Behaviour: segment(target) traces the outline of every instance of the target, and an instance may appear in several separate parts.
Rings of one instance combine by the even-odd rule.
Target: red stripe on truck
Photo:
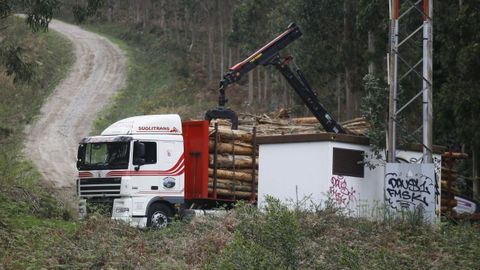
[[[93,177],[93,174],[89,172],[79,172],[78,176],[80,177],[78,178],[88,178]]]
[[[177,176],[183,174],[185,166],[184,165],[184,156],[182,153],[182,155],[179,159],[174,166],[167,170],[149,170],[133,171],[129,170],[119,171],[111,171],[107,173],[107,176]]]

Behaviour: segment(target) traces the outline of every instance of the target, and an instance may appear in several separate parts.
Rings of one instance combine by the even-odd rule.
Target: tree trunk
[[[341,74],[339,73],[337,73],[336,83],[336,87],[337,105],[337,121],[342,121],[339,119],[342,119],[341,108],[341,92],[342,94],[341,87]]]
[[[142,1],[142,25],[143,29],[145,29],[147,25],[148,15],[148,5],[147,0],[143,0],[145,1]]]
[[[280,81],[280,88],[282,92],[282,102],[284,107],[288,107],[288,94],[286,88],[284,86],[284,82],[283,78],[280,77],[279,79]],[[276,77],[278,78],[279,76],[277,75]]]
[[[109,0],[108,2],[107,19],[108,22],[112,22],[114,6],[116,2],[112,0]]]
[[[346,66],[345,69],[345,98],[346,100],[345,105],[346,109],[345,107],[346,120],[349,120],[353,118],[353,109],[354,109],[351,83],[352,78],[351,77],[350,69]]]
[[[140,3],[139,1],[135,1],[135,24],[139,24],[141,20],[140,15]]]
[[[219,23],[220,41],[219,39],[220,47],[220,78],[222,78],[225,69],[224,56],[224,48],[225,44],[224,39],[224,18],[223,1],[218,1],[218,12],[220,13],[218,17],[219,19]]]
[[[248,105],[252,105],[253,101],[253,97],[254,93],[253,94],[254,89],[253,74],[253,72],[249,72],[248,75]]]
[[[264,83],[263,88],[264,86],[263,98],[264,102],[267,102],[267,93],[269,82],[269,74],[267,69],[265,67],[264,72]]]
[[[214,52],[213,29],[210,27],[209,26],[208,33],[208,53],[207,57],[208,73],[208,84],[211,84],[213,80],[213,66],[212,61]]]
[[[228,14],[228,26],[227,28],[228,32],[232,31],[233,29],[233,16],[232,12],[227,12]],[[234,66],[233,65],[233,59],[232,61],[233,54],[232,49],[229,45],[228,48],[228,67]],[[229,6],[230,8],[230,2],[227,6],[227,10]]]
[[[373,31],[369,30],[368,33],[368,50],[369,56],[368,73],[372,75],[375,75],[376,70],[376,66],[374,61],[375,49],[375,37]]]
[[[352,50],[353,42],[351,42],[353,29],[351,23],[351,7],[352,3],[349,1],[344,1],[344,24],[343,43],[343,47],[342,49],[344,57],[345,84],[346,102],[345,101],[346,106],[345,110],[347,120],[352,119],[353,117],[354,104],[353,85],[353,64],[350,55],[353,55],[348,51]]]
[[[480,188],[479,169],[478,162],[479,164],[478,154],[475,148],[476,147],[472,147],[472,175],[473,179],[472,184],[473,196],[474,198],[478,198],[480,195]]]
[[[165,32],[166,28],[165,13],[166,15],[165,8],[165,0],[162,0],[160,3],[160,9],[159,24],[160,28]]]
[[[261,76],[261,73],[260,68],[257,68],[257,99],[258,104],[261,104],[262,95],[262,91],[261,78],[260,80]]]

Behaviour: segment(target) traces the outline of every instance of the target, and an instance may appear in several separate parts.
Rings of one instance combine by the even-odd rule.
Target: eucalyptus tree
[[[22,13],[26,16],[25,20],[33,32],[48,30],[48,26],[53,17],[54,12],[59,8],[60,4],[59,0],[22,0],[18,1],[6,0],[0,0],[0,63],[6,70],[7,75],[12,76],[14,75],[14,82],[27,81],[31,79],[34,73],[34,63],[25,61],[22,56],[22,44],[17,44],[10,42],[2,32],[8,27],[8,19],[15,12]]]

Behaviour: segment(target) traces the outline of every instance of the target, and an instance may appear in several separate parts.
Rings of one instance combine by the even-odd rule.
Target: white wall
[[[351,214],[362,216],[374,216],[383,213],[385,177],[385,161],[377,161],[374,170],[365,165],[363,178],[337,175],[332,175],[333,147],[364,151],[370,154],[370,147],[366,145],[327,141],[318,141],[316,142],[300,142],[269,144],[261,144],[259,150],[259,174],[258,197],[260,208],[265,202],[265,196],[269,195],[288,203],[295,202],[302,199],[309,198],[305,206],[310,207],[310,199],[315,205],[324,204],[329,198],[340,206],[349,210]],[[413,158],[421,158],[422,154],[418,152],[406,151],[400,151],[397,155],[409,161]],[[440,155],[434,155],[436,162],[437,173],[440,173]]]
[[[334,175],[330,176],[333,178],[343,177],[346,181],[346,187],[349,192],[354,194],[350,198],[346,198],[348,203],[340,206],[346,207],[353,212],[353,214],[361,216],[370,216],[379,206],[383,205],[384,197],[384,180],[383,182],[384,174],[384,165],[381,163],[377,163],[375,169],[370,169],[368,166],[364,165],[364,178],[357,177]],[[330,142],[331,148],[342,148],[365,151],[366,155],[370,153],[370,149],[369,146],[346,143],[334,142]],[[335,188],[331,182],[331,187]],[[331,154],[329,158],[333,158]]]
[[[316,203],[323,201],[325,193],[328,189],[332,163],[331,154],[331,150],[328,142],[303,142],[299,143],[265,144],[260,145],[259,156],[259,175],[258,198],[260,207],[264,202],[265,196],[269,195],[279,199],[284,202],[309,197]]]

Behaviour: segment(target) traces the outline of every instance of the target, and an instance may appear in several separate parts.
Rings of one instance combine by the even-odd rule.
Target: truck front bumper
[[[131,226],[142,228],[146,227],[147,223],[147,217],[143,216],[137,216],[133,215],[133,202],[132,198],[121,198],[119,199],[115,199],[112,210],[112,219],[117,220],[121,220],[127,223]]]

